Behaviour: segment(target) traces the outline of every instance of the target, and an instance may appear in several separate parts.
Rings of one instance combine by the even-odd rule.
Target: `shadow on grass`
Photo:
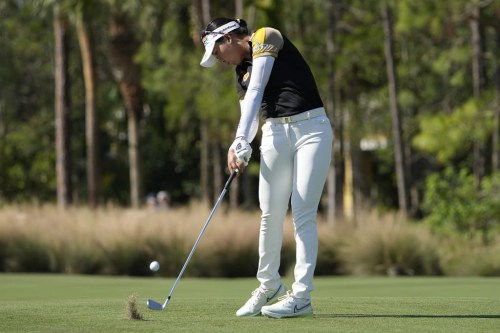
[[[475,319],[473,318],[482,319],[500,319],[500,315],[426,315],[428,314],[422,315],[407,315],[385,314],[315,314],[314,317],[317,318],[442,318]]]

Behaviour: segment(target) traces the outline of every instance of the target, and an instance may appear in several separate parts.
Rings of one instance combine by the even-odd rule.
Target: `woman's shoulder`
[[[264,31],[274,32],[281,33],[279,30],[273,27],[261,27],[257,29],[254,34],[261,30]]]
[[[281,32],[277,29],[270,27],[262,27],[258,29],[252,34],[251,40],[254,41],[262,42],[267,40],[278,39],[283,39]]]
[[[276,57],[278,53],[282,48],[284,43],[284,39],[280,31],[276,29],[269,27],[264,27],[255,31],[251,38],[252,46],[252,52],[254,58],[258,56],[265,55],[271,55]]]

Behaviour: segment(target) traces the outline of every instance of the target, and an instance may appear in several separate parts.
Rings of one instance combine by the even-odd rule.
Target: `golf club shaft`
[[[185,270],[193,255],[195,250],[210,222],[216,210],[226,193],[231,183],[239,171],[234,170],[231,174],[222,191],[211,212],[206,221],[187,258],[175,282],[165,303],[166,304],[170,299],[175,289]]]

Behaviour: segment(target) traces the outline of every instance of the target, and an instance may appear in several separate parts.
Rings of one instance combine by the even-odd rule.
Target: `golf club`
[[[231,174],[224,187],[220,195],[207,219],[201,231],[190,252],[175,282],[174,283],[169,295],[163,304],[162,304],[151,299],[148,299],[147,304],[148,308],[155,310],[164,310],[169,302],[174,291],[185,270],[199,243],[218,206],[222,200],[226,193],[231,183],[238,173],[238,169],[235,169]]]

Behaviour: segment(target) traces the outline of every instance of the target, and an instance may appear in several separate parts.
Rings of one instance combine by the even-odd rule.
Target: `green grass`
[[[61,275],[23,274],[0,274],[0,332],[7,332],[441,332],[500,332],[500,278],[364,278],[342,277],[316,278],[313,296],[314,317],[277,320],[263,317],[245,318],[236,318],[234,312],[247,298],[257,284],[255,279],[182,279],[166,310],[157,312],[146,309],[145,300],[150,297],[163,302],[173,284],[173,279]],[[145,320],[128,320],[126,314],[127,299],[134,293],[138,295],[138,308]],[[290,279],[284,281],[290,286]]]

